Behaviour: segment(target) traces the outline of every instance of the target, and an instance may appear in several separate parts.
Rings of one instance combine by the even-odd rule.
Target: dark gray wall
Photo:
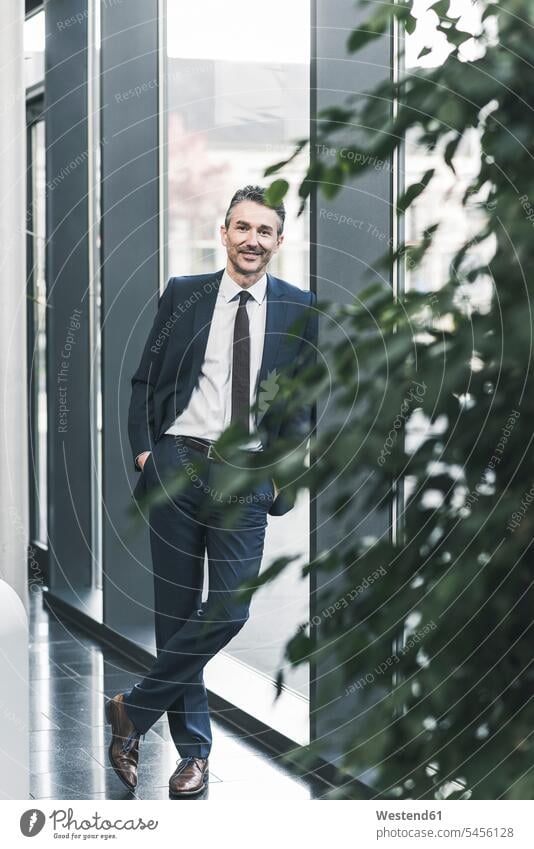
[[[387,241],[392,235],[392,177],[391,162],[387,165],[347,184],[334,200],[328,202],[319,191],[313,199],[311,210],[314,274],[318,298],[346,304],[369,282],[368,271],[386,251]],[[327,106],[341,105],[348,93],[364,92],[386,76],[390,76],[392,43],[389,37],[383,37],[353,57],[346,52],[346,40],[357,23],[371,14],[371,9],[358,10],[351,0],[316,0],[312,77],[312,116]],[[327,664],[317,664],[312,670],[312,736],[319,739],[333,757],[340,752],[339,726],[348,722],[364,704],[363,698],[372,700],[378,694],[371,689],[358,699],[344,695],[345,686]],[[363,489],[353,500],[348,524],[346,516],[341,524],[333,515],[332,500],[339,497],[340,485],[335,485],[317,499],[315,505],[315,549],[335,548],[341,535],[351,530],[352,537],[388,532],[389,516],[382,511],[370,512],[362,506]],[[330,576],[318,577],[312,593],[312,616],[323,609],[322,590]],[[328,408],[320,404],[317,412],[319,431],[335,422],[336,415],[330,398]],[[320,321],[319,351],[335,338],[336,332],[325,316]],[[338,135],[337,147],[356,141],[353,128]],[[348,482],[346,478],[341,482],[356,491],[360,482],[357,478]],[[342,215],[364,224],[337,223]],[[316,136],[320,129],[319,122],[312,122],[312,133]],[[356,742],[358,734],[358,724],[355,720],[352,731]]]
[[[47,323],[49,512],[50,586],[59,589],[69,584],[78,589],[89,588],[91,580],[91,511],[90,470],[88,259],[87,220],[87,37],[86,0],[50,0],[46,5],[45,109],[47,157],[47,249],[46,254],[48,293]],[[64,22],[78,16],[80,21],[67,27]]]
[[[127,417],[132,375],[136,368],[157,307],[159,270],[158,259],[158,107],[157,0],[123,0],[122,4],[102,4],[102,83],[101,88],[102,180],[102,319],[103,381],[103,501],[104,622],[115,630],[142,642],[152,622],[152,575],[148,544],[148,528],[137,515],[141,526],[135,530],[127,509],[132,503],[131,492],[136,480],[127,433]]]

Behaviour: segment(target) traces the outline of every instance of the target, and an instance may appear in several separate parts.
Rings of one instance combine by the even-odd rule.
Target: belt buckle
[[[208,459],[216,459],[216,455],[214,454],[212,450],[213,448],[213,444],[210,443],[208,447],[207,456]]]

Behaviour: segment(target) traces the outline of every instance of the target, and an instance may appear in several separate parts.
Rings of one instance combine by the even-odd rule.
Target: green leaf
[[[309,139],[300,139],[297,144],[294,151],[290,157],[275,164],[266,168],[264,172],[264,176],[270,176],[275,173],[295,159],[299,154],[309,143]]]
[[[289,189],[289,183],[284,179],[277,179],[267,189],[265,193],[265,200],[268,205],[272,207],[278,206],[283,200]]]
[[[435,172],[435,168],[433,168],[426,171],[419,183],[412,184],[398,202],[397,207],[399,214],[402,214],[427,187]]]
[[[417,60],[421,59],[428,55],[432,52],[432,48],[426,46],[422,48],[417,57]]]
[[[385,32],[387,24],[387,20],[382,20],[378,22],[370,21],[365,29],[364,27],[354,30],[350,35],[347,44],[347,50],[350,52],[356,52],[370,42],[377,38]]]
[[[456,176],[456,172],[452,161],[462,137],[461,135],[457,135],[457,136],[449,141],[445,149],[444,156],[444,160],[445,162],[453,172]]]
[[[441,18],[447,17],[448,10],[451,4],[450,0],[437,0],[437,2],[432,2],[429,7]]]
[[[410,15],[406,17],[404,24],[406,32],[410,35],[414,33],[416,28],[417,23],[417,19]]]
[[[272,165],[265,169],[263,173],[263,176],[267,177],[279,171],[289,163],[290,159],[286,159]]]

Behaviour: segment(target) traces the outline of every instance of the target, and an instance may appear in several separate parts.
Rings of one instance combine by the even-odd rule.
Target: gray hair
[[[285,216],[285,208],[282,201],[277,207],[272,207],[267,204],[265,198],[266,188],[258,185],[248,185],[243,188],[237,190],[231,200],[225,216],[225,227],[228,229],[230,222],[232,210],[237,204],[243,201],[253,201],[274,210],[277,214],[279,221],[277,232],[279,237],[283,231]]]

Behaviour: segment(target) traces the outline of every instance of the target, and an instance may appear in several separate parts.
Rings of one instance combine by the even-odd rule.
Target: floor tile
[[[265,782],[252,780],[244,780],[232,782],[224,781],[217,783],[210,783],[208,791],[208,799],[242,802],[248,800],[275,801],[304,800],[312,798],[310,788],[288,779],[276,779],[278,780]]]
[[[59,725],[42,713],[38,712],[32,713],[30,710],[30,732],[42,731],[59,730]]]
[[[98,757],[106,750],[102,747],[96,746],[85,748],[77,745],[72,746],[41,750],[31,752],[30,763],[31,776],[35,776],[47,773],[64,773],[70,769],[75,770],[84,769],[89,765],[93,768],[96,761],[101,766],[105,766],[105,761],[98,762]]]
[[[168,781],[180,758],[171,737],[166,714],[149,730],[140,744],[139,783],[135,791],[130,791],[122,784],[109,763],[108,754],[111,731],[104,714],[104,700],[129,689],[145,675],[136,664],[69,625],[64,626],[32,597],[30,661],[30,705],[31,799],[163,799],[169,800]],[[261,741],[213,718],[212,724],[214,740],[210,760],[210,784],[205,792],[187,801],[266,799],[272,800],[313,798],[309,782],[294,776],[281,761],[261,748]]]
[[[109,739],[110,727],[107,725],[94,727],[90,735],[85,731],[72,730],[67,732],[61,729],[42,730],[30,732],[30,752],[37,752],[64,749],[84,749],[104,746]],[[154,739],[158,743],[162,738],[151,728],[147,733],[144,742]]]
[[[138,772],[140,781],[144,778],[148,778],[150,784],[157,786],[168,785],[168,779],[175,769],[180,757],[173,744],[170,745],[161,740],[157,740],[155,736],[151,738],[147,735],[146,739],[140,743],[139,756],[139,768]],[[107,767],[109,766],[108,753],[108,741],[104,746],[91,748],[90,754],[97,762]],[[220,778],[211,767],[210,761],[210,776],[215,781],[220,781]]]
[[[278,777],[285,777],[288,773],[287,767],[283,766],[276,757],[251,751],[248,744],[235,738],[223,737],[218,737],[214,742],[210,758],[210,764],[215,772],[220,776],[222,781],[229,781],[242,780],[246,774],[252,780],[274,780]]]
[[[72,694],[83,693],[81,694],[93,693],[104,694],[103,684],[103,680],[90,675],[85,676],[59,677],[32,680],[30,685],[31,689],[31,696],[36,702],[46,698],[53,704],[58,704],[58,697],[62,700],[64,696]]]

